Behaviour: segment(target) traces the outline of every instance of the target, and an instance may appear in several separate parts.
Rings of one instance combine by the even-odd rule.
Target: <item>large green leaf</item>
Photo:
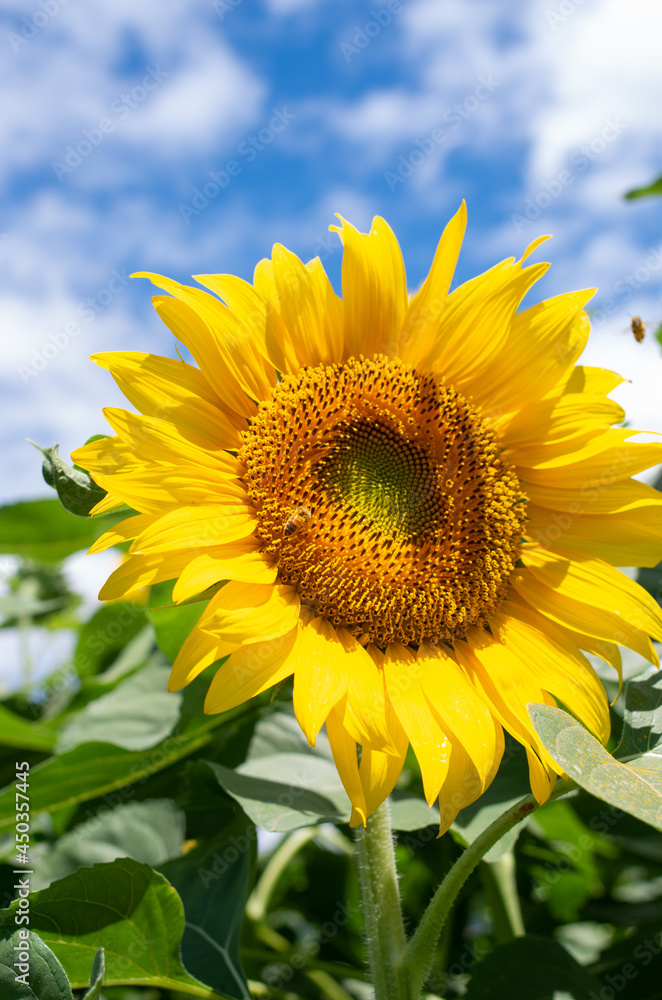
[[[120,797],[130,799],[134,793],[133,784],[185,757],[209,743],[214,738],[213,730],[241,710],[224,715],[204,716],[201,709],[202,688],[197,685],[187,689],[184,695],[180,722],[175,732],[155,747],[142,751],[130,751],[105,742],[93,742],[80,745],[67,752],[47,760],[33,768],[30,777],[31,810],[34,814],[44,811],[51,811],[92,799],[118,789]],[[10,783],[0,794],[0,833],[11,830],[14,822],[14,786]]]
[[[660,176],[652,183],[646,186],[633,189],[629,191],[624,195],[625,199],[630,200],[646,196],[657,195],[662,195],[662,176]]]
[[[156,867],[179,854],[185,835],[185,816],[171,800],[150,799],[146,801],[130,802],[113,809],[105,809],[57,839],[48,853],[40,857],[31,880],[31,886],[35,891],[44,888],[52,882],[72,874],[80,867],[109,862],[119,857],[130,857],[137,861]]]
[[[539,737],[555,762],[581,787],[598,798],[632,815],[662,831],[662,755],[654,750],[626,763],[615,760],[596,739],[566,712],[553,706],[535,704],[527,707]]]
[[[104,986],[127,983],[175,989],[179,986],[201,986],[200,982],[188,974],[181,961],[180,946],[184,928],[184,911],[179,895],[163,876],[146,865],[125,858],[79,871],[29,896],[31,926],[50,945],[62,964],[74,989],[87,986],[96,951],[103,947],[106,963]],[[5,928],[13,923],[17,902],[0,912]]]
[[[215,989],[239,1000],[249,1000],[249,991],[239,960],[239,940],[248,893],[251,865],[257,842],[255,828],[243,815],[239,816],[215,838],[205,842],[181,857],[158,867],[178,891],[184,905],[186,928],[182,941],[182,958],[188,971]]]
[[[0,745],[41,752],[51,752],[55,743],[55,731],[45,724],[31,722],[12,712],[0,703]]]
[[[61,729],[58,735],[57,747],[58,753],[64,753],[86,742],[93,742],[103,736],[105,742],[130,750],[144,750],[165,740],[178,722],[183,697],[181,693],[172,694],[166,690],[170,671],[161,654],[157,653],[145,667],[129,677],[107,694],[91,702],[77,715]]]
[[[79,676],[83,678],[95,675],[109,667],[120,653],[141,631],[147,625],[147,616],[144,608],[140,605],[130,602],[111,602],[98,609],[95,613],[81,628],[73,662]]]
[[[283,832],[330,819],[336,822],[347,822],[350,806],[336,770],[327,736],[323,730],[318,736],[316,748],[310,748],[293,714],[283,711],[274,711],[263,716],[256,725],[245,760],[234,772],[215,764],[215,774],[223,788],[239,802],[253,821],[264,829]],[[389,800],[392,829],[399,831],[413,831],[440,824],[438,807],[429,808],[423,798],[396,792]]]
[[[629,758],[645,754],[654,750],[662,741],[662,671],[653,667],[644,676],[630,681],[626,686],[623,730],[619,744],[614,754],[617,758]]]
[[[320,756],[300,753],[277,753],[270,756],[248,760],[234,770],[209,762],[219,783],[242,807],[255,824],[266,830],[284,832],[326,821],[347,823],[350,815],[350,803],[333,763]]]
[[[0,929],[0,995],[3,1000],[73,1000],[72,992],[64,969],[51,949],[32,931],[22,928],[14,930],[15,926],[13,920]],[[27,958],[27,962],[20,962],[24,954]],[[18,968],[13,963],[18,959],[19,963]],[[17,982],[17,976],[22,980]]]
[[[593,1000],[601,995],[602,984],[573,959],[563,946],[552,939],[530,934],[498,947],[476,966],[466,993],[467,1000],[547,1000],[557,991],[567,993],[576,1000]]]
[[[57,498],[22,502],[0,508],[0,552],[33,558],[46,562],[56,562],[79,550],[89,547],[101,531],[105,530],[115,519],[106,515],[92,519],[80,518],[66,511]]]

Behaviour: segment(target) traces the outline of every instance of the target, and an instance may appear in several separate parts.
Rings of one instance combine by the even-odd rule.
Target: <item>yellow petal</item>
[[[185,507],[179,507],[166,513],[146,526],[129,547],[131,552],[162,552],[187,548],[199,550],[224,544],[251,535],[256,527],[253,509],[239,502],[232,505],[228,503]]]
[[[400,726],[398,733],[394,733],[394,740],[399,749],[398,755],[372,750],[368,747],[362,748],[361,759],[359,773],[364,794],[368,815],[375,811],[392,792],[401,773],[405,760],[409,741]]]
[[[545,695],[537,677],[532,674],[526,663],[519,662],[497,636],[491,635],[482,629],[471,629],[466,641],[455,643],[455,654],[484,700],[488,702],[493,713],[507,731],[524,746],[532,748],[548,767],[554,767],[553,762],[540,741],[529,717],[527,709],[529,703],[545,703]]]
[[[291,587],[229,581],[211,600],[199,627],[220,636],[226,641],[241,644],[271,640],[294,629],[299,619],[300,602],[296,591]]]
[[[133,539],[152,524],[154,518],[148,514],[138,514],[125,519],[119,522],[98,538],[88,550],[88,554],[94,554],[113,546]]]
[[[641,505],[634,509],[607,515],[562,515],[531,503],[527,505],[528,522],[525,537],[543,547],[554,548],[558,546],[568,551],[579,552],[602,560],[616,566],[655,566],[662,558],[662,505],[656,501],[649,505]]]
[[[230,393],[229,405],[234,409],[243,404],[242,391],[249,400],[259,401],[268,397],[272,386],[276,384],[275,372],[261,358],[240,320],[218,299],[206,292],[190,286],[185,286],[159,275],[142,272],[138,276],[148,277],[154,284],[168,292],[192,311],[183,339],[181,328],[176,333],[191,352],[203,372],[217,389],[219,374],[223,377],[224,390],[218,393],[223,400]],[[245,407],[237,411],[252,416],[252,407]],[[217,378],[212,382],[212,372]]]
[[[514,262],[511,258],[456,289],[449,295],[439,323],[438,332],[430,353],[424,361],[425,368],[445,376],[457,389],[473,391],[473,383],[488,368],[497,370],[506,363],[502,347],[507,338],[518,305],[531,286],[544,274],[548,265],[540,264],[521,269],[521,262]],[[484,335],[489,328],[489,336]]]
[[[507,650],[521,671],[527,671],[537,680],[541,687],[563,703],[604,743],[609,739],[610,725],[608,705],[603,685],[586,659],[579,650],[557,634],[552,638],[541,617],[536,624],[533,617],[525,613],[518,607],[505,604],[499,613],[489,619],[494,633]]]
[[[388,697],[416,755],[421,772],[426,800],[430,806],[437,797],[448,770],[451,746],[449,740],[436,719],[425,696],[420,680],[422,670],[411,651],[399,643],[389,643],[383,663]]]
[[[405,270],[399,245],[395,236],[386,222],[377,216],[373,219],[370,232],[363,234],[339,215],[341,226],[331,226],[331,230],[339,233],[343,242],[342,282],[345,324],[344,329],[344,360],[361,355],[371,359],[377,352],[392,355],[396,352],[401,325],[407,308],[407,291]]]
[[[565,294],[544,301],[514,316],[502,347],[499,364],[492,366],[471,382],[470,394],[485,406],[489,413],[497,416],[514,412],[521,407],[539,400],[558,385],[571,369],[586,345],[590,329],[588,317],[581,310],[595,292],[594,288]]]
[[[141,413],[170,421],[175,425],[179,433],[200,447],[212,450],[234,448],[240,444],[240,431],[247,425],[239,426],[226,412],[221,401],[199,370],[181,361],[159,356],[134,352],[114,352],[93,355],[91,359],[101,367],[110,371],[117,384],[127,398]]]
[[[622,421],[626,415],[623,410],[614,400],[586,397],[580,394],[570,394],[555,400],[544,401],[537,405],[519,411],[518,418],[501,431],[501,438],[506,448],[505,459],[510,463],[529,466],[579,450],[588,440],[603,434],[614,424]]]
[[[556,774],[551,767],[542,763],[536,754],[529,746],[525,746],[529,769],[529,779],[532,792],[539,805],[543,804],[548,800],[556,781]]]
[[[347,666],[349,677],[347,696],[343,704],[342,722],[344,726],[356,742],[363,746],[397,755],[398,751],[393,741],[386,715],[386,703],[383,671],[379,669],[370,654],[344,629],[336,627],[336,632],[347,654]]]
[[[316,738],[330,711],[346,695],[349,679],[346,652],[332,625],[321,618],[317,618],[304,628],[297,652],[298,656],[294,679],[293,705],[297,720],[311,746],[315,746]]]
[[[241,646],[232,651],[225,663],[220,666],[211,683],[205,702],[205,713],[212,714],[227,711],[247,701],[284,680],[293,673],[296,662],[296,652],[301,630],[299,626],[266,642],[257,642]]]
[[[547,619],[588,635],[629,647],[651,662],[657,662],[657,657],[647,634],[634,626],[618,614],[580,602],[548,587],[527,570],[516,570],[511,577],[511,587]]]
[[[451,737],[451,746],[450,763],[446,778],[439,794],[440,822],[438,837],[442,836],[450,827],[461,810],[474,802],[483,792],[486,786],[472,760],[459,740]],[[499,758],[489,776],[488,785],[498,770]]]
[[[497,771],[504,747],[503,731],[458,664],[447,652],[439,647],[424,643],[419,648],[416,659],[421,669],[421,685],[444,732],[452,734],[465,749],[479,776],[483,792]]]
[[[71,458],[74,463],[89,472],[94,476],[98,473],[110,475],[120,472],[146,469],[154,460],[146,461],[141,459],[134,453],[129,444],[114,435],[98,439],[80,447],[71,453]]]
[[[244,486],[235,478],[219,470],[192,466],[156,466],[122,474],[107,475],[96,472],[95,479],[99,485],[113,494],[119,503],[126,503],[135,510],[146,513],[162,514],[171,509],[181,506],[220,504],[249,503]]]
[[[439,324],[453,277],[465,232],[467,217],[466,204],[463,200],[458,211],[447,224],[438,244],[430,271],[418,292],[412,298],[402,325],[398,353],[404,361],[414,366],[418,365],[428,357],[438,332]]]
[[[604,486],[624,479],[662,461],[662,443],[633,443],[625,440],[638,432],[629,428],[611,430],[591,440],[583,447],[569,454],[547,459],[541,454],[519,455],[519,473],[525,485],[530,482],[550,486],[568,488],[589,488],[594,485]]]
[[[90,510],[90,516],[94,516],[108,512],[124,505],[124,501],[119,497],[108,494]]]
[[[330,284],[320,262],[307,266],[295,255],[279,244],[273,247],[272,261],[265,263],[259,272],[260,289],[281,318],[289,333],[293,350],[296,355],[299,366],[329,364],[342,360],[342,307]]]
[[[223,580],[233,580],[247,583],[274,584],[277,577],[277,568],[268,563],[258,549],[259,543],[253,536],[221,547],[211,549],[191,560],[181,573],[173,589],[173,599],[175,603],[180,603],[204,591]]]
[[[192,552],[176,552],[129,556],[110,576],[101,589],[98,600],[107,601],[117,600],[136,590],[161,582],[174,579],[181,573],[192,558]]]
[[[612,485],[608,484],[583,485],[578,488],[563,489],[552,486],[543,486],[526,482],[526,493],[529,499],[538,506],[568,513],[573,517],[580,517],[584,514],[609,514],[641,507],[662,504],[662,495],[652,487],[644,483],[629,479]]]
[[[355,741],[342,724],[341,714],[337,708],[332,708],[326,720],[326,728],[335,764],[344,787],[352,804],[352,814],[349,826],[355,826],[361,823],[364,827],[369,814],[359,774],[357,755],[357,746]]]
[[[552,590],[569,598],[604,610],[626,619],[629,624],[658,640],[662,640],[662,612],[658,604],[645,589],[629,577],[601,560],[560,554],[539,548],[525,547],[522,552],[522,561],[532,575]]]
[[[188,684],[213,663],[229,655],[236,647],[236,643],[224,641],[217,635],[201,631],[199,622],[186,638],[176,658],[171,671],[168,686],[168,691],[177,691]],[[202,618],[207,613],[203,611]]]
[[[119,408],[107,407],[102,411],[111,426],[136,456],[151,465],[157,462],[176,465],[192,464],[214,469],[228,468],[228,459],[233,459],[223,450],[211,451],[200,447],[183,437],[172,423],[162,419],[133,413]],[[115,466],[111,471],[119,471]]]

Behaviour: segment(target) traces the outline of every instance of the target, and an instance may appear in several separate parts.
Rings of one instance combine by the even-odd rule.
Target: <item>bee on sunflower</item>
[[[336,765],[353,807],[351,825],[363,824],[393,790],[410,744],[417,758],[428,804],[439,798],[442,831],[489,786],[500,764],[506,730],[526,748],[532,792],[539,803],[547,799],[559,770],[534,730],[526,709],[528,702],[561,703],[605,744],[610,732],[605,689],[584,654],[594,653],[620,671],[620,644],[658,663],[650,638],[662,639],[662,616],[654,599],[615,566],[650,566],[662,559],[662,500],[656,490],[630,477],[662,460],[662,443],[638,443],[609,394],[623,380],[611,371],[577,364],[590,330],[584,307],[594,290],[568,292],[518,312],[519,304],[548,266],[524,263],[543,240],[449,292],[467,220],[464,203],[443,232],[429,274],[416,294],[409,296],[400,246],[384,219],[376,218],[365,235],[344,220],[336,227],[343,244],[342,299],[336,295],[318,258],[305,264],[280,244],[256,267],[253,284],[227,274],[196,276],[201,288],[146,274],[166,294],[153,299],[159,314],[196,363],[131,351],[96,355],[93,360],[109,371],[138,413],[111,407],[104,412],[116,435],[86,444],[72,456],[107,493],[95,513],[127,504],[137,512],[101,537],[90,552],[130,540],[130,556],[104,584],[100,599],[128,598],[147,585],[173,579],[176,604],[203,594],[212,597],[173,665],[169,688],[176,691],[218,661],[204,709],[211,714],[228,710],[292,676],[294,713],[311,746],[325,723]]]

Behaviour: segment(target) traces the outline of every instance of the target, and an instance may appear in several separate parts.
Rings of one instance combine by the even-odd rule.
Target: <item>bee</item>
[[[638,316],[632,317],[630,329],[637,343],[642,343],[645,336],[645,325],[642,319]]]
[[[312,516],[312,512],[307,506],[299,506],[296,510],[288,519],[284,526],[283,531],[284,537],[289,537],[306,525]]]

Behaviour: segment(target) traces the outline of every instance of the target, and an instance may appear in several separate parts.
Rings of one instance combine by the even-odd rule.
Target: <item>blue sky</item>
[[[635,425],[662,428],[657,388],[662,370],[659,348],[650,338],[639,348],[626,333],[632,313],[656,323],[661,318],[660,291],[662,256],[662,201],[623,202],[621,193],[662,173],[662,136],[658,125],[662,72],[659,48],[662,13],[655,0],[394,0],[363,3],[346,0],[112,0],[6,0],[0,15],[1,175],[0,252],[5,460],[13,470],[1,483],[3,501],[47,494],[29,437],[67,453],[90,434],[107,430],[100,406],[120,402],[110,378],[86,360],[92,351],[133,348],[172,354],[172,339],[151,309],[149,284],[126,278],[133,270],[157,270],[185,281],[192,273],[232,271],[250,279],[254,265],[279,240],[306,259],[320,252],[337,285],[341,258],[337,237],[327,232],[336,210],[366,228],[374,212],[386,216],[401,241],[412,289],[422,281],[442,227],[465,196],[471,220],[457,278],[461,280],[522,249],[541,232],[556,235],[537,255],[554,265],[533,296],[598,284],[597,304],[612,299],[614,313],[599,318],[588,360],[617,368],[631,380],[621,396]]]

